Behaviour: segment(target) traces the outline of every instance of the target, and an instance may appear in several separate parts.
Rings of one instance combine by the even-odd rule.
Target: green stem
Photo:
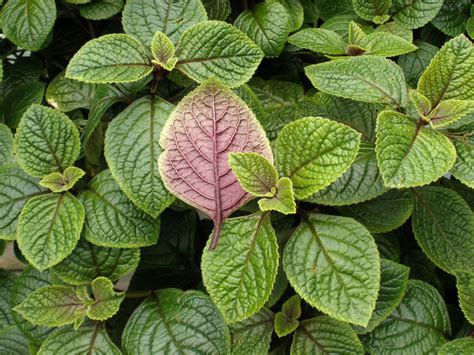
[[[153,291],[154,290],[145,290],[141,291],[126,291],[125,296],[125,298],[129,299],[142,298],[146,298],[152,295]]]

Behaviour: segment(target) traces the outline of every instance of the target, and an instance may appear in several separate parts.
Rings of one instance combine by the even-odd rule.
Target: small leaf
[[[263,58],[263,53],[257,45],[253,42],[243,33],[232,25],[219,21],[205,21],[190,28],[184,32],[180,39],[177,51],[177,56],[179,59],[175,67],[194,80],[201,83],[212,77],[216,77],[226,85],[230,87],[236,87],[242,85],[250,79]]]
[[[285,302],[282,307],[282,311],[277,313],[274,320],[276,334],[280,337],[286,336],[294,331],[300,324],[298,320],[302,313],[301,308],[301,300],[298,295],[294,295]]]
[[[474,137],[472,136],[468,138],[456,137],[455,136],[452,140],[457,152],[457,157],[453,167],[452,166],[451,172],[454,176],[464,184],[468,186],[472,189],[474,189],[474,171],[472,168],[474,164]]]
[[[280,174],[291,179],[296,199],[304,199],[333,182],[347,170],[356,157],[360,141],[360,135],[349,127],[324,118],[306,117],[289,124],[282,129],[275,143],[276,159],[276,167]]]
[[[57,264],[72,252],[79,239],[84,221],[84,209],[81,203],[74,196],[69,193],[63,194],[49,194],[42,196],[37,196],[28,200],[21,212],[18,223],[17,238],[18,245],[24,256],[33,266],[41,271]]]
[[[413,105],[416,111],[419,116],[420,117],[425,120],[429,113],[431,112],[432,108],[431,103],[428,98],[427,98],[423,95],[415,90],[411,90],[410,93],[410,101]]]
[[[369,34],[361,39],[358,45],[366,50],[365,54],[370,55],[374,55],[388,57],[392,57],[411,52],[417,49],[417,47],[409,41],[406,40],[401,37],[385,32],[380,31]]]
[[[434,128],[439,128],[443,127],[448,126],[473,112],[474,112],[474,100],[459,100],[452,99],[446,100],[440,102],[437,107],[435,107],[427,117],[430,121],[430,125]]]
[[[278,266],[278,246],[268,213],[262,214],[258,213],[248,216],[228,219],[222,226],[221,236],[219,242],[219,247],[215,251],[205,250],[203,254],[201,266],[203,277],[203,282],[213,301],[222,313],[228,323],[232,323],[246,318],[257,312],[266,303],[274,284]]]
[[[350,218],[326,215],[312,214],[304,217],[303,223],[295,231],[288,242],[284,250],[283,261],[284,268],[290,283],[301,297],[311,305],[337,319],[366,327],[375,306],[380,283],[380,263],[377,248],[371,235],[362,225]],[[346,250],[342,255],[340,250]]]
[[[447,343],[440,347],[438,351],[438,355],[466,354],[465,355],[474,353],[474,337],[465,337],[461,338],[455,339]]]
[[[392,8],[394,12],[392,16],[400,25],[409,29],[415,29],[425,25],[434,18],[440,9],[443,3],[443,0],[394,0]]]
[[[124,0],[97,0],[80,6],[79,11],[82,17],[91,20],[95,20],[95,21],[107,19],[121,12],[123,8],[124,4]]]
[[[94,299],[94,303],[90,305],[87,311],[87,316],[91,319],[101,321],[103,321],[111,317],[118,312],[121,303],[125,296],[125,292],[118,292],[114,291],[112,282],[107,277],[98,277],[92,281],[91,286]]]
[[[76,183],[80,179],[84,176],[85,172],[81,169],[73,166],[70,166],[64,170],[63,174],[56,172],[51,173],[43,178],[40,182],[40,185],[50,189],[53,192],[60,192],[67,191],[73,187]]]
[[[469,323],[474,324],[474,273],[458,272],[456,275],[456,284],[458,292],[459,303],[462,311],[465,317],[469,322]]]
[[[146,49],[134,38],[125,34],[109,34],[92,40],[88,42],[77,51],[70,61],[66,69],[66,78],[92,83],[117,83],[137,81],[151,73],[153,69],[151,65],[149,55]]]
[[[153,62],[159,65],[168,71],[172,70],[176,64],[177,60],[175,56],[175,49],[174,45],[168,37],[164,33],[157,31],[154,36],[151,43],[151,50],[153,57]]]
[[[320,28],[308,28],[299,31],[289,37],[288,42],[300,48],[308,49],[313,51],[335,55],[340,55],[345,54],[347,45],[341,36],[335,32]]]
[[[276,185],[276,192],[274,196],[270,198],[263,198],[258,201],[258,204],[261,211],[267,211],[274,210],[284,214],[296,214],[296,205],[293,191],[292,182],[289,178],[284,177],[279,179]]]
[[[231,354],[235,355],[246,354],[267,354],[270,348],[270,344],[273,331],[273,313],[266,308],[263,308],[251,317],[239,322],[230,325],[231,336],[232,340]]]
[[[67,167],[73,164],[79,156],[80,146],[78,130],[70,119],[64,114],[58,111],[44,106],[36,105],[32,105],[24,114],[17,129],[15,139],[15,152],[19,165],[29,174],[33,176],[41,177],[56,171],[62,171]]]
[[[372,20],[376,17],[379,17],[387,15],[389,11],[392,4],[392,0],[353,0],[353,6],[354,10],[357,14],[357,15],[366,20]]]

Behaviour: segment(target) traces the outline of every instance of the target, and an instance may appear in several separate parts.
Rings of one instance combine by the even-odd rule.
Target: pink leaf
[[[243,190],[228,164],[227,160],[229,152],[257,152],[273,162],[271,149],[263,129],[253,113],[245,103],[229,89],[215,79],[210,79],[185,97],[177,106],[166,123],[160,138],[160,144],[164,150],[159,159],[159,170],[166,187],[177,197],[208,215],[215,223],[211,249],[216,247],[222,223],[228,216],[250,200],[252,196]]]

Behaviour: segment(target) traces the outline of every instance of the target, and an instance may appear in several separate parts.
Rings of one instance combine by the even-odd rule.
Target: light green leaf
[[[138,209],[126,196],[120,189],[114,180],[110,172],[106,170],[100,173],[93,179],[89,182],[88,189],[82,191],[79,197],[80,201],[84,204],[85,212],[85,239],[96,245],[108,247],[123,248],[133,248],[146,246],[155,244],[158,238],[160,229],[160,220],[152,217]]]
[[[299,0],[274,0],[284,5],[289,15],[290,21],[290,26],[289,28],[290,32],[296,31],[302,26],[304,19],[304,8]]]
[[[290,31],[291,19],[289,13],[283,5],[276,1],[272,2],[264,2],[256,5],[252,10],[244,10],[235,21],[234,25],[243,32],[259,46],[264,52],[266,57],[277,57],[283,49]]]
[[[333,31],[321,28],[308,28],[299,31],[293,34],[288,38],[288,42],[298,47],[311,50],[311,51],[325,53],[335,55],[340,55],[345,54],[347,45],[340,35]]]
[[[374,32],[384,32],[401,37],[411,43],[413,40],[413,31],[409,29],[407,29],[399,25],[399,23],[392,21],[393,22],[388,22],[381,25],[375,28]]]
[[[121,355],[122,353],[110,339],[102,323],[98,322],[94,324],[87,324],[76,330],[71,327],[60,328],[53,333],[44,341],[39,350],[38,355],[63,354],[83,354],[98,355],[102,354],[113,355]]]
[[[0,353],[4,354],[13,355],[20,355],[29,354],[29,340],[24,333],[19,330],[16,326],[12,325],[2,328],[0,331]]]
[[[459,303],[463,313],[467,320],[472,324],[474,324],[474,274],[470,273],[462,272],[457,272],[456,275],[456,284],[458,292]]]
[[[445,303],[436,289],[430,285],[424,282],[416,280],[409,280],[407,286],[405,295],[401,303],[388,318],[370,333],[362,337],[363,342],[367,351],[372,354],[426,354],[431,353],[435,354],[437,349],[448,340],[446,338],[451,332],[451,328],[448,314]]]
[[[229,0],[201,0],[206,10],[209,20],[218,20],[225,21],[231,13],[231,5]]]
[[[162,0],[157,3],[153,0],[127,0],[122,17],[122,24],[126,33],[139,39],[146,48],[150,46],[153,37],[157,31],[161,31],[166,35],[176,44],[185,30],[203,21],[207,20],[207,15],[205,9],[200,0]]]
[[[357,14],[357,15],[366,20],[370,21],[377,17],[383,17],[387,15],[390,9],[392,2],[391,0],[353,0],[353,6],[354,10]]]
[[[474,37],[474,16],[471,16],[467,21],[466,26],[466,30],[468,34],[471,38],[472,40]]]
[[[414,51],[400,56],[397,62],[402,69],[404,73],[407,82],[409,86],[414,88],[417,86],[418,80],[437,52],[438,48],[431,44],[417,41],[415,43],[418,49]]]
[[[408,219],[411,215],[413,210],[413,195],[408,190],[391,190],[382,195],[363,203],[347,206],[341,206],[337,209],[342,215],[353,218],[362,224],[372,233],[384,233],[402,226]]]
[[[435,27],[444,33],[452,37],[457,36],[465,32],[466,28],[466,21],[469,16],[472,2],[470,0],[444,0],[443,5],[439,11],[436,16],[431,22]]]
[[[401,25],[409,29],[413,29],[421,27],[425,25],[434,18],[440,9],[443,3],[443,0],[393,0],[393,8],[394,14],[391,16]]]
[[[474,337],[465,337],[463,338],[455,339],[445,344],[439,348],[438,355],[451,355],[455,354],[462,355],[468,355],[474,353]]]
[[[296,214],[296,207],[293,190],[292,181],[288,178],[284,177],[279,179],[276,185],[276,192],[274,196],[270,198],[263,198],[258,201],[258,204],[261,211],[268,211],[273,210],[278,211],[284,214]]]
[[[297,295],[295,295],[286,300],[282,307],[282,311],[277,313],[274,320],[275,330],[276,334],[280,337],[286,336],[294,331],[300,324],[298,320],[302,313],[301,306],[301,298]]]
[[[0,166],[11,162],[13,158],[13,135],[9,127],[1,123],[0,124]]]
[[[202,82],[212,77],[216,77],[226,85],[230,87],[236,87],[242,85],[250,79],[263,58],[263,53],[258,46],[254,43],[243,33],[233,26],[224,22],[216,21],[207,21],[196,25],[184,32],[180,39],[177,51],[177,56],[179,60],[176,67],[192,79],[198,82]]]
[[[415,45],[401,37],[385,32],[380,31],[369,34],[361,39],[358,45],[366,50],[365,54],[370,55],[374,55],[388,57],[398,56],[415,50],[418,48]]]
[[[472,247],[474,240],[474,217],[467,203],[455,192],[449,189],[438,187],[424,187],[415,190],[415,206],[412,221],[414,234],[423,251],[437,266],[446,271],[452,273],[457,270],[470,272],[474,273],[474,251]]]
[[[439,128],[443,127],[448,126],[457,121],[474,112],[474,100],[461,100],[452,99],[446,100],[440,102],[437,107],[435,107],[427,117],[430,121],[430,125],[434,128]]]
[[[359,45],[360,41],[367,35],[362,29],[360,25],[354,21],[349,22],[348,39],[349,44],[355,45]]]
[[[361,355],[365,352],[361,343],[353,329],[349,325],[326,316],[321,316],[303,321],[298,329],[294,334],[290,352],[291,355],[312,355],[335,354],[356,354]]]
[[[376,149],[378,162],[386,187],[404,188],[428,184],[438,179],[453,166],[456,156],[455,148],[448,138],[430,128],[419,126],[414,119],[393,111],[384,111],[378,116]]]
[[[121,12],[123,8],[124,4],[124,0],[93,0],[95,1],[82,5],[79,9],[81,16],[89,20],[102,20],[107,19]]]
[[[295,231],[285,247],[283,258],[283,263],[288,279],[297,292],[306,302],[334,318],[343,321],[363,326],[367,326],[375,306],[380,283],[380,262],[376,245],[371,235],[362,225],[350,218],[344,217],[313,214],[304,217],[303,222]]]
[[[47,88],[45,98],[49,105],[63,112],[68,112],[80,108],[90,109],[95,95],[95,86],[90,84],[77,81],[65,78],[65,72],[60,72],[50,83]]]
[[[92,281],[91,286],[94,299],[94,303],[90,305],[87,311],[87,316],[91,319],[101,321],[103,321],[111,317],[117,313],[122,302],[125,296],[125,292],[118,292],[114,291],[113,284],[107,277],[98,277]]]
[[[309,66],[305,67],[305,73],[317,89],[330,94],[360,101],[380,103],[389,103],[396,106],[405,107],[407,103],[407,91],[403,74],[401,68],[391,61],[387,59],[376,56],[365,56],[353,57],[343,60],[337,60]]]
[[[43,97],[45,88],[45,84],[37,81],[32,81],[12,87],[13,88],[4,99],[3,114],[5,119],[5,123],[11,128],[16,128],[22,116],[29,107],[33,104],[41,104]]]
[[[279,174],[292,180],[294,193],[297,199],[304,199],[330,184],[344,173],[355,159],[360,144],[360,135],[355,131],[347,126],[322,118],[306,117],[289,124],[282,129],[275,143],[276,166]]]
[[[15,139],[15,151],[17,160],[22,169],[33,176],[41,177],[55,171],[62,171],[67,167],[73,165],[79,155],[80,147],[78,130],[70,119],[64,114],[58,111],[44,106],[36,105],[32,105],[24,114],[17,129]]]
[[[223,223],[217,248],[211,252],[207,246],[203,253],[201,265],[203,282],[213,301],[222,313],[228,324],[247,318],[257,312],[266,302],[271,292],[275,281],[278,265],[278,247],[273,229],[270,222],[270,217],[268,213],[258,213],[253,215],[228,219]],[[208,245],[212,239],[209,238]]]
[[[151,73],[153,69],[151,65],[149,55],[146,49],[135,38],[125,34],[109,34],[92,40],[88,42],[77,51],[70,61],[66,69],[66,78],[92,83],[117,83],[137,81]]]
[[[174,198],[164,186],[158,171],[158,165],[157,160],[162,150],[158,142],[163,126],[174,106],[158,97],[146,96],[134,102],[113,119],[106,132],[105,139],[105,156],[111,172],[120,187],[135,205],[155,218],[167,207],[171,204]]]
[[[440,101],[449,99],[470,100],[474,100],[474,52],[471,41],[463,35],[461,35],[452,39],[444,45],[432,60],[430,64],[420,78],[418,85],[418,91],[429,99],[432,103],[432,107],[436,107]]]
[[[2,16],[1,21],[2,27],[2,31],[7,38],[18,46],[27,50],[36,51],[40,49],[46,41],[50,32],[52,29],[56,19],[56,6],[54,0],[11,0],[6,3],[2,10]]]
[[[417,118],[419,117],[423,119],[423,120],[427,120],[426,116],[431,112],[432,108],[431,103],[428,98],[421,94],[415,90],[411,90],[409,96],[410,98],[409,109],[412,104],[416,112],[416,116],[412,116]]]
[[[98,247],[81,239],[71,255],[57,265],[52,268],[53,274],[68,284],[79,285],[89,284],[92,280],[100,276],[104,276],[114,281],[118,280],[122,276],[135,269],[138,265],[140,258],[140,249],[125,249]]]
[[[41,271],[57,264],[72,252],[79,239],[84,221],[84,209],[81,203],[74,196],[69,193],[63,194],[50,194],[34,197],[28,200],[21,212],[18,223],[17,238],[18,245],[22,253],[29,262],[36,268]]]
[[[231,152],[228,156],[228,163],[240,184],[246,191],[257,197],[273,197],[278,178],[278,174],[272,163],[263,156],[256,153],[246,153],[242,152],[238,153]]]
[[[157,291],[137,308],[128,321],[122,336],[122,345],[125,353],[139,355],[165,353],[175,354],[183,349],[191,353],[226,354],[230,353],[230,334],[223,318],[208,296],[198,291],[189,291],[185,292],[175,289],[166,289]]]
[[[270,348],[271,339],[273,332],[273,313],[266,308],[263,308],[251,317],[239,322],[230,325],[231,336],[232,340],[231,355],[244,355],[248,354],[263,355],[267,355]]]
[[[451,170],[451,173],[464,184],[468,186],[472,189],[474,189],[474,171],[472,167],[474,166],[474,137],[472,136],[468,138],[460,137],[454,137],[452,141],[456,149],[457,157],[454,165]]]
[[[51,173],[43,178],[39,183],[40,185],[50,189],[53,192],[60,192],[67,191],[73,187],[86,173],[81,169],[73,166],[70,166],[64,170],[63,174],[56,172]]]
[[[153,58],[152,62],[162,67],[167,71],[171,71],[174,67],[176,65],[177,59],[175,56],[175,49],[174,45],[168,37],[164,33],[157,31],[154,36],[151,43],[151,50]]]

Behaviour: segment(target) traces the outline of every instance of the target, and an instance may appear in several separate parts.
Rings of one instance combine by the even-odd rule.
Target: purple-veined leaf
[[[213,220],[215,225],[210,249],[216,248],[221,225],[224,219],[251,199],[251,195],[243,190],[228,164],[228,152],[257,152],[273,162],[271,149],[263,129],[248,106],[229,89],[215,79],[210,79],[183,99],[170,116],[161,134],[160,143],[164,150],[159,159],[160,174],[167,188],[179,198],[203,212]]]

